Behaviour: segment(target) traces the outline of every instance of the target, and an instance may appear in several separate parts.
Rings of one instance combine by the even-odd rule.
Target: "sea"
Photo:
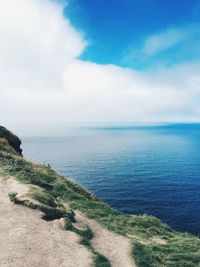
[[[172,124],[138,125],[103,127],[77,128],[70,129],[61,137],[24,137],[22,146],[24,156],[33,162],[49,164],[60,173],[76,182],[114,208],[122,212],[130,214],[146,214],[155,216],[171,226],[174,230],[186,231],[200,236],[200,124],[196,123],[174,123]]]

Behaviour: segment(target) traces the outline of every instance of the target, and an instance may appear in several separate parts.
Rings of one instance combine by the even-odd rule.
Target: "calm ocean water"
[[[121,211],[129,213],[140,214],[144,213],[154,215],[170,225],[175,229],[191,232],[200,235],[200,124],[173,124],[171,125],[163,125],[139,127],[124,127],[81,129],[68,133],[65,137],[51,138],[43,138],[35,137],[23,138],[23,148],[25,157],[37,162],[39,161],[51,164],[55,169],[66,176],[70,176],[77,182],[113,207]]]

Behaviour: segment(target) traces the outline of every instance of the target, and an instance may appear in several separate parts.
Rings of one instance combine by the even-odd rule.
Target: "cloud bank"
[[[110,122],[159,121],[195,121],[200,119],[200,112],[198,100],[200,100],[200,80],[199,75],[200,63],[196,62],[147,72],[139,72],[135,70],[112,65],[103,65],[82,61],[78,59],[85,49],[87,42],[82,34],[70,24],[70,21],[63,17],[63,6],[57,2],[48,0],[0,0],[0,74],[0,123],[22,134],[44,134],[50,131],[57,134],[65,130],[68,125],[89,125],[94,122]],[[146,42],[146,46],[151,48],[147,50],[152,54],[176,42],[176,33],[168,31],[170,36],[166,45],[165,36],[153,37]],[[184,32],[178,36],[179,40],[184,37]]]

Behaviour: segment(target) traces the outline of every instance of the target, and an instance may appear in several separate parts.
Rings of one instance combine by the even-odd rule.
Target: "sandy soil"
[[[87,249],[79,244],[79,238],[75,233],[62,230],[60,226],[60,222],[56,220],[52,222],[46,222],[40,218],[40,213],[25,207],[12,204],[7,196],[10,191],[18,192],[22,195],[27,192],[27,187],[12,179],[4,180],[0,176],[0,267],[59,267],[87,267],[92,265],[92,255]]]
[[[79,245],[79,238],[75,233],[68,231],[64,231],[61,226],[61,221],[57,220],[50,222],[42,221],[40,212],[28,208],[20,205],[16,205],[10,202],[8,195],[9,192],[17,192],[21,199],[29,191],[28,187],[11,178],[7,179],[0,178],[0,267],[88,267],[92,266],[92,254],[83,246]],[[92,243],[94,249],[109,259],[113,267],[136,267],[130,255],[131,247],[131,243],[130,239],[114,233],[104,228],[95,221],[88,218],[80,212],[76,210],[77,225],[88,225],[94,233],[94,237]]]
[[[104,228],[99,224],[95,221],[87,218],[85,215],[78,211],[76,211],[76,218],[78,222],[89,226],[94,234],[94,238],[92,240],[92,244],[95,250],[96,250],[108,258],[113,267],[136,267],[135,263],[134,263],[130,254],[131,252],[131,243],[130,239],[114,233]]]

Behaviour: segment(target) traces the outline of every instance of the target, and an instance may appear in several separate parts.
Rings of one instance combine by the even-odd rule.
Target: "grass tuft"
[[[17,194],[19,193],[15,192],[10,192],[8,195],[10,199],[10,201],[16,204],[20,203],[19,202],[18,198],[17,200]]]

